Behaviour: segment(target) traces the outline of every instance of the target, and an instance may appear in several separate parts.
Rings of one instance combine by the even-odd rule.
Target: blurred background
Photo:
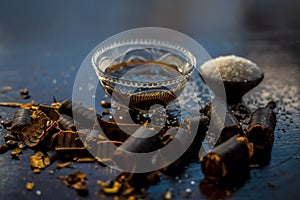
[[[265,80],[275,80],[279,82],[263,82],[273,86],[279,95],[281,88],[293,91],[291,98],[296,94],[297,98],[287,102],[299,102],[300,43],[300,1],[296,0],[247,0],[243,1],[237,0],[220,1],[214,0],[207,1],[201,0],[153,0],[149,1],[131,0],[119,0],[109,1],[91,0],[87,1],[77,0],[53,0],[49,1],[37,0],[0,0],[0,101],[16,101],[27,102],[34,98],[35,102],[51,103],[53,95],[59,100],[71,98],[74,79],[77,71],[87,54],[98,44],[112,35],[129,29],[141,27],[161,27],[173,29],[188,35],[200,43],[212,57],[234,54],[248,58],[257,63],[265,72]],[[299,140],[299,110],[295,113],[294,126],[279,126],[276,134],[281,134],[282,139],[276,139],[275,144],[283,145],[287,141],[285,148],[275,148],[271,167],[261,171],[255,171],[252,175],[252,181],[236,193],[235,199],[245,198],[249,196],[253,198],[262,197],[277,197],[272,193],[278,194],[278,200],[284,196],[295,197],[300,195],[297,189],[300,165],[299,159],[300,151]],[[3,180],[0,186],[0,197],[6,197],[13,194],[17,198],[25,197],[28,193],[24,191],[25,177],[21,182],[22,193],[15,193],[19,187],[16,181],[21,177],[33,176],[25,162],[12,161],[8,156],[4,161],[0,159],[0,179]],[[18,90],[25,87],[29,89],[32,99],[26,100],[21,99]],[[54,191],[45,189],[51,183],[50,179],[40,176],[37,180],[39,184],[48,183],[43,191],[49,195]],[[195,180],[199,181],[198,173],[200,169],[198,165],[188,173],[194,174]],[[0,114],[4,117],[11,117],[10,109],[2,108]],[[151,195],[171,185],[162,183],[162,188],[149,189]],[[280,186],[274,190],[266,185],[270,179]],[[5,181],[15,181],[15,190],[8,190],[10,186],[4,185]],[[66,191],[63,185],[53,185],[58,192]],[[65,197],[75,196],[72,190],[67,190]],[[287,160],[292,160],[285,165],[281,165]],[[278,98],[284,99],[284,92]],[[19,165],[23,166],[25,170],[20,170]],[[269,90],[270,99],[273,91]],[[196,196],[200,195],[197,189]],[[298,159],[292,159],[298,155]],[[257,193],[251,191],[263,191]],[[8,165],[12,166],[10,171]],[[287,106],[284,111],[288,110]]]
[[[68,73],[64,80],[53,80],[72,66],[78,68],[85,57],[98,43],[115,34],[132,28],[153,26],[173,29],[188,35],[200,43],[213,58],[220,55],[234,54],[252,58],[264,51],[267,55],[270,50],[287,59],[285,54],[292,56],[297,60],[299,56],[300,36],[299,12],[300,2],[296,0],[289,0],[284,2],[277,0],[267,0],[263,1],[253,0],[241,1],[237,0],[221,1],[208,1],[190,0],[186,1],[174,0],[170,1],[166,0],[141,1],[137,0],[116,0],[112,2],[93,0],[85,2],[80,0],[66,1],[55,0],[51,1],[32,0],[24,1],[13,0],[9,1],[1,0],[0,5],[0,66],[1,74],[8,73],[1,77],[5,82],[13,81],[21,85],[28,85],[24,76],[35,78],[40,83],[33,86],[38,90],[42,87],[50,87],[45,82],[45,76],[58,85],[65,87],[66,81],[71,82],[74,73]],[[264,65],[267,59],[261,60],[262,54],[255,61]],[[53,88],[47,92],[53,93]],[[17,70],[14,74],[13,69]],[[44,78],[40,79],[41,74]]]

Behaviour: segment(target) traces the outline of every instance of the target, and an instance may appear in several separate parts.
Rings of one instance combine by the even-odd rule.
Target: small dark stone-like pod
[[[9,147],[6,145],[4,145],[0,144],[0,154],[6,153],[8,151]]]
[[[11,131],[14,132],[20,132],[25,126],[31,122],[31,119],[32,111],[31,111],[28,109],[18,109],[20,110],[16,111],[13,117],[12,122]]]
[[[18,143],[18,142],[13,140],[9,140],[4,143],[8,146],[8,147],[12,149],[16,147],[17,147]]]
[[[7,134],[4,136],[4,140],[7,141],[9,140],[18,141],[17,137],[12,134]]]
[[[244,183],[249,176],[250,168],[249,166],[250,162],[250,158],[252,154],[253,150],[253,146],[249,143],[247,139],[243,137],[235,137],[237,136],[231,138],[225,142],[214,148],[204,157],[200,157],[201,167],[203,172],[205,176],[205,178],[217,184],[224,185],[222,186],[229,185],[238,185]]]
[[[12,120],[8,119],[10,120],[1,120],[0,122],[2,126],[6,129],[9,127],[11,127],[12,123]]]
[[[262,108],[258,108],[257,110],[253,112],[251,117],[249,127],[246,134],[247,134],[249,141],[253,143],[254,145],[254,154],[251,160],[251,164],[253,164],[264,165],[268,163],[271,158],[271,155],[272,147],[274,139],[274,132],[276,124],[276,115],[273,111],[273,110],[276,106],[275,102],[269,102],[267,106]]]

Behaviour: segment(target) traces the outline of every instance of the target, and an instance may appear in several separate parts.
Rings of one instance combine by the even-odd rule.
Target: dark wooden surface
[[[252,109],[266,104],[269,99],[277,102],[276,110],[278,121],[276,128],[271,162],[264,168],[251,170],[251,178],[237,191],[232,195],[231,199],[299,199],[300,169],[300,118],[299,114],[300,108],[299,80],[300,64],[300,27],[298,22],[300,18],[298,12],[299,4],[294,1],[246,1],[242,3],[238,1],[223,2],[185,1],[117,1],[113,3],[107,3],[99,1],[90,1],[84,4],[80,1],[52,1],[44,2],[31,0],[26,2],[0,1],[0,101],[30,102],[33,98],[37,103],[51,103],[53,95],[60,101],[71,97],[74,78],[81,63],[91,49],[106,38],[124,30],[136,27],[151,26],[157,26],[175,29],[192,37],[196,40],[214,57],[221,55],[235,54],[249,58],[258,64],[265,73],[265,78],[261,85],[245,96],[244,100]],[[106,167],[101,167],[96,164],[74,164],[75,168],[61,170],[51,175],[47,171],[55,169],[55,163],[37,175],[30,170],[29,158],[32,154],[32,150],[25,150],[18,160],[12,160],[9,153],[0,155],[0,199],[99,199],[104,198],[96,181],[100,179],[104,180],[115,177],[118,173]],[[163,177],[160,183],[150,187],[147,191],[147,198],[154,199],[160,198],[169,187],[173,189],[174,199],[181,199],[186,188],[190,188],[192,192],[190,199],[207,199],[198,189],[198,185],[203,178],[199,163],[191,163],[184,172],[174,179]],[[81,170],[87,173],[89,190],[90,194],[86,197],[79,197],[74,190],[69,189],[58,180],[56,176],[68,174],[76,170]],[[0,107],[0,113],[1,119],[11,118],[15,109]],[[18,90],[25,87],[29,89],[32,99],[22,100]],[[28,181],[34,181],[36,185],[33,191],[27,191],[25,186]],[[0,127],[0,136],[4,135],[6,131]],[[37,190],[41,190],[42,196],[35,195]],[[11,86],[11,90],[2,87]],[[271,182],[275,187],[269,187]]]

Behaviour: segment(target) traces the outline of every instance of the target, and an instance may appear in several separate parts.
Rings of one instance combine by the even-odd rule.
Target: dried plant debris
[[[32,156],[30,156],[30,164],[32,169],[34,173],[37,173],[42,172],[40,171],[50,165],[51,162],[49,157],[44,154],[43,152],[39,151],[37,152]]]
[[[29,90],[26,88],[22,88],[24,89],[20,89],[20,94],[23,100],[24,99],[28,99],[32,96],[29,95]]]
[[[76,190],[79,195],[84,196],[88,194],[87,179],[86,174],[82,172],[78,171],[73,173],[72,173],[64,177],[62,176],[57,177],[68,187],[72,188],[72,189]]]
[[[18,159],[20,154],[22,154],[22,149],[21,149],[17,147],[18,148],[13,149],[11,152],[11,156],[14,158]]]
[[[174,162],[160,170],[146,173],[122,173],[109,182],[97,181],[105,195],[119,195],[130,199],[137,198],[137,194],[144,195],[149,185],[159,183],[161,174],[172,176],[182,173],[186,165],[192,160],[198,159],[198,152],[205,138],[215,137],[216,133],[207,133],[209,123],[214,126],[215,131],[221,133],[218,143],[205,157],[199,158],[205,178],[201,183],[201,191],[205,194],[209,190],[217,189],[218,193],[227,196],[249,178],[250,163],[260,165],[266,163],[265,156],[259,157],[265,153],[269,155],[273,142],[276,115],[273,111],[274,104],[270,103],[265,108],[260,108],[251,114],[246,105],[240,103],[236,105],[216,105],[225,107],[226,111],[225,123],[223,124],[217,107],[206,107],[199,116],[178,120],[178,116],[168,115],[168,120],[176,122],[160,125],[148,124],[147,120],[136,124],[116,123],[112,117],[105,121],[105,115],[110,114],[110,110],[106,110],[100,115],[78,103],[67,100],[60,102],[55,102],[50,105],[30,103],[25,104],[6,102],[0,102],[0,106],[19,107],[11,120],[5,120],[1,121],[2,126],[11,133],[4,135],[5,145],[0,143],[0,153],[10,152],[13,158],[18,158],[25,147],[35,152],[29,159],[30,165],[34,173],[39,173],[57,160],[56,170],[72,166],[72,162],[85,163],[98,161],[98,163],[109,162],[117,166],[120,160],[122,166],[129,155],[116,151],[113,155],[115,159],[103,156],[109,142],[127,151],[139,153],[157,150],[158,154],[157,162],[168,162],[168,157],[158,150],[170,142],[175,142],[177,149],[167,149],[171,151],[177,151],[184,147],[194,137],[190,146],[183,155]],[[82,172],[78,171],[65,176],[58,177],[65,185],[77,191],[79,195],[88,195],[87,176]],[[163,196],[164,199],[172,199],[173,193],[169,189]],[[112,109],[110,102],[101,101],[102,108]],[[101,156],[94,157],[89,154],[90,150],[96,150]],[[25,185],[28,190],[32,190],[35,184],[30,182]],[[147,134],[152,135],[149,139],[133,137]],[[188,187],[183,197],[191,197],[191,192]],[[130,169],[137,163],[124,163]],[[152,160],[149,164],[156,164]],[[51,169],[49,172],[54,173]]]

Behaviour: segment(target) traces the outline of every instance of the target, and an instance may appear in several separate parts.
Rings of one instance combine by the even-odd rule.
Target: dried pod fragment
[[[274,132],[276,124],[276,115],[273,111],[273,110],[276,106],[275,102],[269,102],[267,106],[262,108],[257,109],[252,115],[250,120],[250,124],[246,134],[248,135],[249,141],[253,143],[254,145],[254,154],[252,158],[251,159],[251,164],[253,164],[264,165],[268,163],[271,158],[272,144],[273,146],[274,136]]]
[[[58,109],[57,109],[53,106],[51,106],[43,104],[39,104],[37,108],[38,111],[41,112],[45,113],[45,114],[49,119],[53,121],[57,121],[59,117],[59,114]]]
[[[64,184],[68,187],[69,187],[77,191],[78,194],[84,196],[88,194],[88,188],[86,184],[87,179],[85,173],[78,171],[73,173],[72,173],[65,177],[61,176],[58,177],[62,182]]]
[[[206,179],[210,180],[215,183],[223,186],[238,186],[244,183],[248,179],[250,168],[249,168],[251,153],[252,155],[253,149],[252,151],[253,146],[249,143],[247,139],[243,137],[235,137],[237,136],[231,138],[225,142],[214,148],[204,157],[200,157],[201,167]]]
[[[9,140],[4,143],[10,148],[14,148],[18,146],[18,142],[13,140]]]
[[[7,134],[4,136],[4,140],[6,141],[10,140],[17,141],[19,140],[16,138],[17,137],[12,134]]]
[[[46,156],[42,153],[44,152],[39,151],[37,152],[32,156],[30,156],[30,163],[31,167],[33,170],[38,169],[40,170],[45,168],[48,165],[45,165],[49,163],[44,164],[46,163],[44,163]]]
[[[6,145],[4,145],[0,144],[0,154],[6,153],[8,151],[9,147]]]
[[[27,146],[32,147],[36,146],[45,136],[46,131],[45,131],[47,123],[48,120],[49,122],[49,119],[44,112],[39,111],[35,111],[33,115],[35,115],[35,116],[34,120],[23,129],[18,135],[19,137]]]
[[[12,123],[12,120],[1,120],[1,122],[0,122],[2,126],[6,129],[9,127],[11,127]]]
[[[24,89],[20,89],[20,91],[19,91],[22,98],[23,99],[27,99],[31,97],[29,94],[29,90],[26,88],[22,88]]]
[[[27,125],[31,122],[31,119],[32,111],[28,109],[18,109],[20,110],[16,111],[13,117],[12,122],[11,131],[14,132],[18,133],[19,132]]]
[[[22,88],[24,89],[20,89],[20,94],[23,95],[28,95],[29,93],[28,89],[26,88]]]

